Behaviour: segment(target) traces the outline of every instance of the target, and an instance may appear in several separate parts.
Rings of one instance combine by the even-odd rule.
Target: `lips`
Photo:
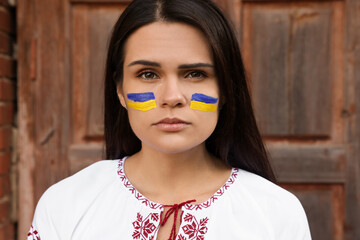
[[[189,123],[180,119],[176,118],[167,118],[163,119],[156,124],[181,124],[179,123],[189,124]]]
[[[170,132],[183,130],[183,129],[187,127],[190,123],[180,119],[176,118],[165,118],[154,124],[158,129],[165,131],[170,131]]]

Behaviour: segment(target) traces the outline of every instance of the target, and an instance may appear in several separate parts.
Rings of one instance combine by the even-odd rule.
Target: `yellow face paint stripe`
[[[129,102],[128,100],[127,104],[129,108],[130,107],[134,109],[142,111],[146,111],[150,110],[154,108],[156,108],[156,104],[155,100],[148,100],[150,101],[140,102]]]
[[[208,111],[215,112],[217,110],[217,106],[213,104],[209,104],[197,101],[191,101],[190,108],[196,110],[204,111]]]

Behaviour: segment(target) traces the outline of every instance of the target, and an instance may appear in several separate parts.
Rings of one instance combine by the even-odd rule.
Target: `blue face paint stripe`
[[[155,98],[154,93],[152,92],[147,92],[143,93],[131,93],[127,94],[128,99],[133,101],[136,102],[145,102],[150,100],[154,100]]]
[[[196,101],[210,104],[214,104],[217,103],[218,99],[219,98],[214,98],[206,95],[204,94],[196,93],[192,95],[191,101]]]

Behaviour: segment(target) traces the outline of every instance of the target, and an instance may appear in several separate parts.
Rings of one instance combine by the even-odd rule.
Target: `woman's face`
[[[127,108],[130,123],[133,130],[142,143],[143,147],[149,147],[165,153],[180,153],[198,147],[203,147],[204,142],[214,130],[218,119],[218,107],[219,90],[208,42],[201,31],[187,24],[156,22],[140,28],[129,37],[125,46],[125,54],[123,70],[123,83],[118,90],[119,98],[123,106]]]

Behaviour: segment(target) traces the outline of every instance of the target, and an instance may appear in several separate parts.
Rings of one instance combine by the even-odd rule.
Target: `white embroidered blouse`
[[[100,161],[65,179],[49,188],[39,200],[35,213],[32,225],[28,234],[27,240],[78,240],[83,239],[90,240],[94,239],[119,240],[156,240],[164,205],[149,200],[134,188],[127,178],[124,172],[124,162],[126,158],[118,160],[108,160]],[[217,240],[222,239],[265,240],[311,240],[307,219],[301,204],[294,195],[261,177],[243,170],[234,168],[227,182],[208,200],[200,204],[185,204],[182,208],[181,221],[176,240]]]

